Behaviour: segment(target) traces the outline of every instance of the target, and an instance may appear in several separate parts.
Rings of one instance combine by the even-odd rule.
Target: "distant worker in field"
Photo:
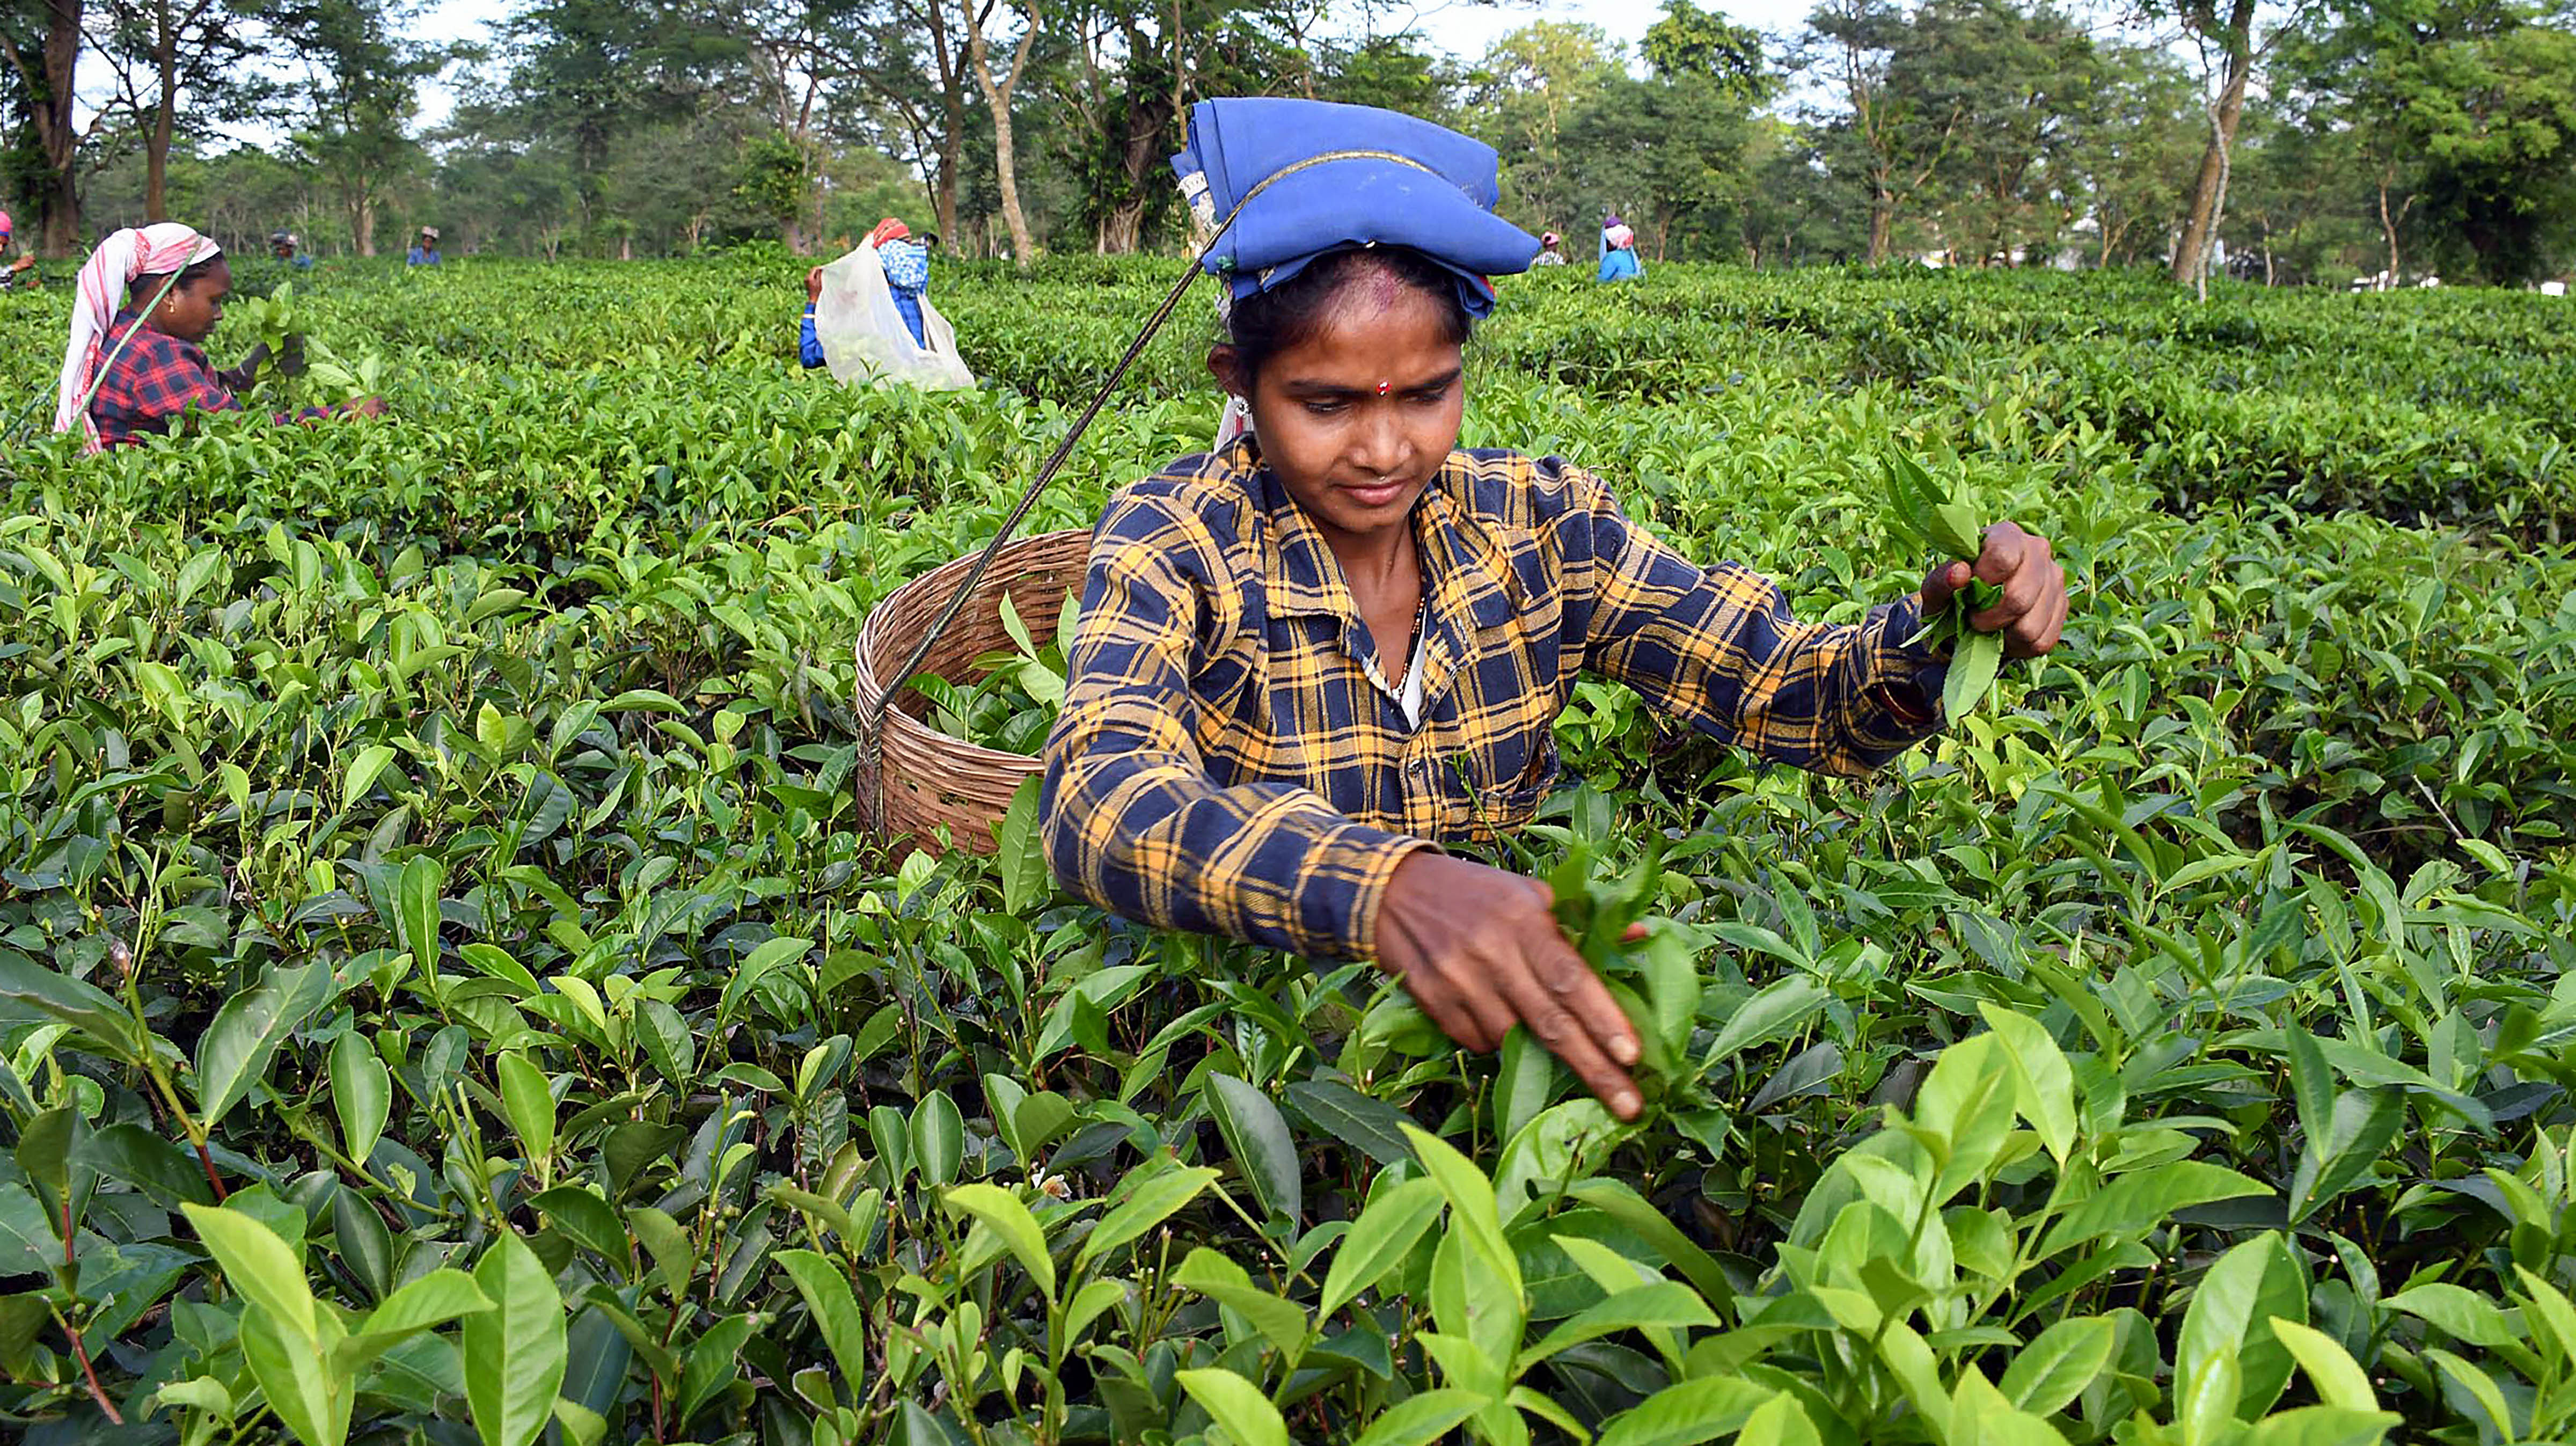
[[[415,241],[405,256],[409,266],[438,265],[442,259],[438,246],[440,233],[435,226],[422,226]]]
[[[928,281],[928,248],[913,239],[904,222],[891,217],[881,220],[868,239],[868,244],[874,248],[896,307],[904,317],[917,345],[928,345],[922,308]]]
[[[890,298],[919,348],[928,346],[922,308],[928,280],[928,250],[925,244],[910,240],[907,226],[897,218],[885,218],[873,229],[865,245],[876,253]],[[816,330],[816,311],[823,289],[824,267],[809,269],[806,280],[808,298],[800,328],[800,359],[804,368],[813,369],[826,366],[826,358]]]
[[[241,410],[238,392],[248,389],[271,360],[291,370],[302,365],[296,348],[273,360],[264,344],[255,347],[240,367],[221,373],[209,367],[202,344],[220,320],[233,282],[229,266],[216,243],[182,224],[162,223],[137,230],[119,230],[104,239],[79,272],[57,402],[56,432],[83,431],[92,452],[173,431],[191,411],[210,413]],[[368,398],[336,408],[273,416],[280,423],[337,415],[381,415],[382,400]]]
[[[1603,283],[1643,278],[1643,266],[1636,252],[1634,232],[1623,223],[1607,227],[1603,234],[1604,251],[1596,278]]]
[[[35,262],[32,256],[21,254],[12,259],[10,255],[14,242],[13,222],[6,211],[0,211],[0,288],[16,282],[32,287],[40,284],[40,279],[34,271]]]
[[[1561,248],[1561,237],[1555,231],[1546,231],[1541,236],[1541,250],[1531,263],[1533,267],[1560,266],[1566,264]]]
[[[1222,234],[1204,264],[1232,296],[1226,334],[1208,368],[1251,411],[1251,432],[1216,452],[1181,459],[1112,496],[1094,532],[1061,713],[1047,747],[1041,815],[1051,867],[1067,888],[1124,917],[1328,959],[1376,959],[1455,1042],[1481,1052],[1524,1023],[1620,1118],[1637,1115],[1640,1043],[1617,1003],[1556,926],[1544,884],[1445,851],[1519,830],[1561,780],[1551,728],[1583,673],[1629,683],[1655,710],[1764,759],[1845,777],[1867,774],[1940,731],[1945,657],[1916,635],[1975,578],[2000,590],[1970,624],[2024,657],[2055,648],[2068,611],[2064,576],[2046,541],[2004,521],[1985,530],[1976,561],[1943,563],[1849,624],[1800,623],[1779,585],[1733,562],[1701,567],[1630,520],[1598,477],[1563,460],[1457,446],[1467,387],[1463,348],[1496,299],[1488,277],[1529,267],[1539,243],[1496,215],[1497,154],[1485,144],[1389,111],[1285,99],[1221,99],[1196,105],[1176,171],[1202,231]]]
[[[890,217],[880,221],[860,245],[830,264],[809,270],[806,279],[807,300],[800,326],[799,357],[807,369],[828,367],[842,380],[898,380],[933,389],[973,386],[973,377],[958,354],[953,330],[927,299],[928,246],[913,239],[905,223]]]
[[[293,233],[283,230],[270,233],[268,243],[272,258],[299,270],[311,269],[314,260],[300,249],[300,238]]]

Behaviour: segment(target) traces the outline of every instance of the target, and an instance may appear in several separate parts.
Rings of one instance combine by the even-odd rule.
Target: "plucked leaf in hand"
[[[1966,629],[1962,631],[1953,652],[1943,690],[1943,710],[1945,719],[1954,721],[1975,710],[1993,686],[2001,666],[2004,645],[2001,634]]]

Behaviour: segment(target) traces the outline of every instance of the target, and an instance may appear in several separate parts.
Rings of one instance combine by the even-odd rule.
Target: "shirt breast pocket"
[[[1551,732],[1542,726],[1521,737],[1506,740],[1478,759],[1459,758],[1443,770],[1442,790],[1451,836],[1466,841],[1487,841],[1526,825],[1561,778],[1562,767]]]

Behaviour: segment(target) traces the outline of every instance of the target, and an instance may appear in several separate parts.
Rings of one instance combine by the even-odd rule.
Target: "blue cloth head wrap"
[[[1431,123],[1382,109],[1295,99],[1232,98],[1201,101],[1191,109],[1187,148],[1171,161],[1202,239],[1257,190],[1204,261],[1208,272],[1228,282],[1233,300],[1283,285],[1322,255],[1359,246],[1396,244],[1418,251],[1458,277],[1459,297],[1472,317],[1490,313],[1495,297],[1487,276],[1525,271],[1540,249],[1536,238],[1492,212],[1499,199],[1497,154],[1491,147]]]

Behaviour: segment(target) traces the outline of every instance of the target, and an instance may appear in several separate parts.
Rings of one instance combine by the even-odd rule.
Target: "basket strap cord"
[[[891,676],[879,680],[879,697],[860,719],[861,774],[874,794],[875,814],[868,822],[878,825],[883,819],[882,732],[887,712],[938,639],[957,618],[986,575],[995,558],[1056,477],[1088,427],[1102,411],[1122,379],[1176,309],[1242,211],[1275,184],[1316,166],[1350,160],[1375,160],[1395,163],[1436,176],[1430,167],[1410,157],[1379,149],[1348,149],[1320,153],[1276,170],[1249,189],[1228,213],[1110,371],[1077,419],[1053,450],[935,619]]]

